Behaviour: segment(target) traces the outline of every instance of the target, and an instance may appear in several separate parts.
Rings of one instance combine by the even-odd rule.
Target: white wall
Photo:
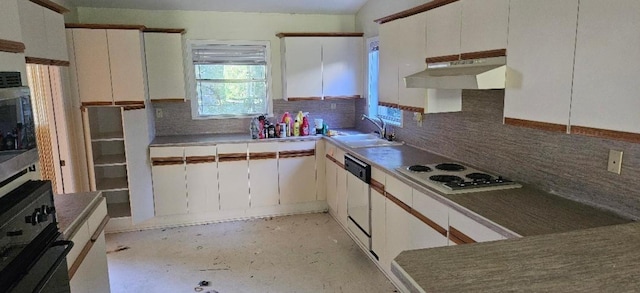
[[[432,0],[368,0],[366,4],[359,10],[356,16],[356,31],[364,32],[366,37],[378,36],[378,24],[374,22],[374,20],[417,6],[430,2]]]
[[[124,9],[102,9],[78,7],[79,22],[84,23],[119,24],[141,24],[149,27],[172,28],[185,28],[187,31],[185,39],[238,40],[264,40],[271,42],[272,81],[274,99],[282,99],[282,82],[280,66],[281,62],[280,49],[280,40],[275,35],[280,32],[351,32],[355,30],[355,17],[351,15],[318,15],[296,14],[250,13],[191,11],[155,11]]]

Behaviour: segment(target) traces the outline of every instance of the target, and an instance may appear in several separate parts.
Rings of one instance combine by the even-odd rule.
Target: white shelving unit
[[[89,163],[90,180],[92,190],[100,190],[106,198],[108,214],[111,218],[127,217],[131,217],[127,168],[127,160],[125,152],[125,142],[123,128],[122,107],[88,107],[84,112],[85,128],[88,145],[87,144]]]

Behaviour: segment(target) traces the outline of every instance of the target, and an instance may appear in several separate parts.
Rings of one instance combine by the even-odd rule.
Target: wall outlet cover
[[[621,169],[623,153],[622,151],[612,150],[610,150],[609,155],[608,167],[608,171],[614,173],[619,174],[621,173]]]
[[[161,108],[156,108],[158,109],[155,109],[156,118],[163,118],[163,112]]]

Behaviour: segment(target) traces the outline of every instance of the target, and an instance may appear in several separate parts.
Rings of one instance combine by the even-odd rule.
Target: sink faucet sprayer
[[[367,116],[368,115],[363,114],[361,118],[361,120],[365,120],[365,119],[374,124],[379,130],[379,132],[380,138],[385,139],[386,139],[386,126],[384,121],[380,117],[376,117],[372,118]],[[379,120],[379,124],[378,122]]]

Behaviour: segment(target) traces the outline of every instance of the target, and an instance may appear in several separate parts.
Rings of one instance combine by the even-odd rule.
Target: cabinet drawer
[[[452,234],[456,234],[456,230],[469,238],[475,242],[483,242],[506,239],[507,238],[489,228],[479,223],[467,216],[463,214],[452,209],[450,209],[449,214],[449,222],[450,244]],[[454,229],[452,232],[452,228]]]
[[[101,198],[101,201],[91,215],[90,215],[88,220],[87,221],[89,234],[92,236],[99,227],[103,220],[107,215],[107,211],[106,200],[105,198]]]
[[[335,158],[336,147],[335,145],[328,142],[326,142],[325,146],[325,150],[326,154],[330,156]]]
[[[412,201],[412,188],[406,184],[393,177],[389,176],[386,179],[385,187],[385,191],[401,201],[408,206],[412,206],[413,202]]]
[[[189,147],[185,147],[184,150],[185,157],[202,156],[215,156],[216,154],[216,146],[193,146]]]
[[[217,150],[218,154],[234,154],[247,153],[248,144],[246,143],[239,143],[237,144],[220,144],[217,146]]]
[[[446,230],[448,226],[448,215],[449,207],[443,204],[432,197],[414,189],[413,192],[413,204],[412,208],[436,224]]]
[[[249,152],[250,154],[263,153],[274,153],[278,151],[279,145],[278,143],[274,142],[269,142],[267,143],[249,143],[248,146]]]
[[[75,235],[72,236],[71,240],[74,244],[74,246],[66,257],[68,265],[71,266],[78,257],[86,244],[90,241],[90,235],[89,228],[87,223],[86,223],[79,227]]]
[[[371,179],[372,179],[383,185],[387,184],[385,182],[385,180],[386,174],[382,171],[381,170],[374,167],[372,167],[371,170]]]
[[[184,156],[184,148],[182,147],[154,147],[150,148],[150,154],[151,158],[163,158],[170,157],[183,158]]]
[[[296,142],[284,142],[277,145],[279,145],[278,149],[281,151],[291,151],[304,150],[308,150],[315,149],[315,141],[298,141]]]

